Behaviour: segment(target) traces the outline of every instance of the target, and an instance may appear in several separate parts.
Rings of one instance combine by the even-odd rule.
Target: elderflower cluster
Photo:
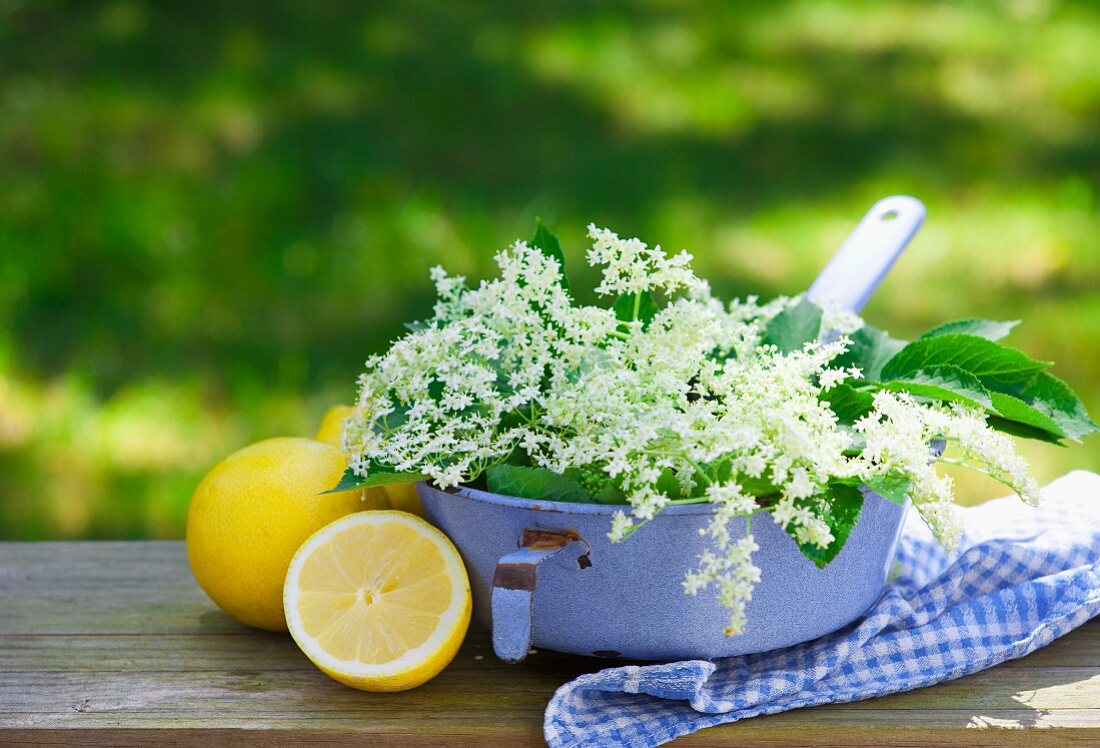
[[[857,475],[878,475],[894,471],[906,475],[910,481],[910,497],[939,540],[950,550],[956,545],[962,530],[954,500],[952,479],[934,470],[928,444],[948,441],[958,452],[958,457],[940,457],[941,462],[964,465],[1001,481],[1031,505],[1039,504],[1040,487],[1010,438],[992,429],[981,412],[956,403],[948,405],[918,404],[910,394],[881,391],[874,396],[874,410],[853,426],[866,440],[859,457],[852,462],[860,467]]]
[[[782,298],[762,305],[754,298],[722,304],[691,271],[689,254],[667,255],[664,251],[592,226],[589,262],[602,268],[601,294],[657,293],[668,302],[650,318],[619,319],[612,309],[576,304],[566,289],[559,261],[521,241],[495,256],[500,276],[474,287],[436,267],[431,273],[439,296],[432,317],[365,364],[355,416],[346,423],[343,439],[353,472],[365,477],[377,471],[426,475],[443,489],[467,482],[514,455],[559,474],[576,471],[619,492],[628,506],[614,514],[608,536],[622,541],[673,502],[711,502],[716,509],[702,533],[712,544],[683,582],[690,595],[714,585],[732,615],[727,633],[739,632],[760,571],[752,562],[751,516],[763,509],[799,543],[825,548],[836,540],[827,521],[830,480],[871,478],[899,472],[911,479],[911,497],[937,534],[949,544],[958,534],[949,481],[930,466],[929,441],[951,438],[960,447],[960,459],[1009,483],[1029,500],[1038,490],[1008,440],[987,427],[980,414],[962,408],[924,405],[903,394],[879,392],[872,412],[850,428],[842,426],[820,395],[861,374],[857,369],[833,365],[863,322],[850,313],[827,309],[822,328],[831,334],[788,353],[762,342],[767,323],[797,300]]]
[[[635,294],[647,291],[660,290],[670,293],[680,290],[695,290],[703,288],[703,282],[695,276],[690,267],[692,256],[684,250],[670,258],[659,246],[651,248],[636,238],[622,240],[615,232],[589,224],[588,235],[593,241],[593,245],[586,255],[591,266],[603,266],[603,281],[595,290],[601,294]]]

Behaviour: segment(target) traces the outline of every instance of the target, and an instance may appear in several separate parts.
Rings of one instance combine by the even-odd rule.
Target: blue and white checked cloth
[[[1100,613],[1100,476],[1078,470],[1048,485],[1041,509],[1031,509],[1012,496],[964,511],[966,534],[952,563],[914,512],[910,513],[898,551],[902,572],[862,620],[819,640],[773,652],[712,661],[699,660],[648,666],[616,667],[580,677],[557,690],[545,713],[544,734],[551,748],[582,746],[655,746],[706,727],[807,706],[853,701],[951,680],[1031,653]]]

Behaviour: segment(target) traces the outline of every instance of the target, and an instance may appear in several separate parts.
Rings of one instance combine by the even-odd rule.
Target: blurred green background
[[[326,406],[351,399],[362,360],[431,308],[427,268],[438,263],[476,279],[490,271],[492,254],[514,238],[530,236],[536,214],[557,228],[580,284],[584,231],[589,221],[696,255],[699,271],[726,295],[794,293],[803,289],[875,198],[907,192],[927,201],[929,222],[866,311],[867,318],[903,337],[954,316],[1024,317],[1015,344],[1045,359],[1100,413],[1100,9],[1094,1],[1015,0],[972,2],[539,2],[251,3],[37,2],[0,3],[0,537],[180,537],[190,492],[208,467],[238,446],[275,434],[311,434]],[[1100,469],[1100,438],[1079,447],[1027,447],[1043,480],[1075,467]],[[960,497],[970,503],[1000,493],[999,486],[967,479]]]

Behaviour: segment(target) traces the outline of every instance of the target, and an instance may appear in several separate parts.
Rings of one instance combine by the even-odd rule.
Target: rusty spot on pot
[[[557,531],[534,528],[525,528],[522,535],[521,547],[538,552],[556,551],[565,547],[570,543],[575,541],[584,544],[586,551],[577,558],[578,566],[582,569],[591,568],[592,564],[590,557],[590,548],[585,540],[575,530]]]
[[[494,587],[512,590],[532,591],[535,589],[537,568],[534,564],[520,563],[499,563],[496,568],[493,580]]]
[[[545,530],[533,528],[526,528],[523,533],[522,546],[537,551],[551,550],[563,547],[573,541],[580,541],[583,539],[573,530],[562,532]]]

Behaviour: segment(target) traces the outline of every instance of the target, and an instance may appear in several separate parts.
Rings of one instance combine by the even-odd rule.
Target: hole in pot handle
[[[807,293],[809,299],[819,304],[831,303],[842,309],[858,313],[862,308],[920,227],[925,216],[925,208],[921,201],[909,196],[895,195],[878,201],[868,212],[812,284]]]
[[[492,638],[495,654],[505,662],[518,662],[525,658],[530,648],[533,624],[533,609],[538,567],[541,562],[558,554],[574,541],[582,542],[587,550],[577,559],[580,569],[591,568],[590,550],[586,541],[574,531],[555,531],[527,528],[523,532],[519,548],[501,558],[496,565],[492,584],[491,599]]]

